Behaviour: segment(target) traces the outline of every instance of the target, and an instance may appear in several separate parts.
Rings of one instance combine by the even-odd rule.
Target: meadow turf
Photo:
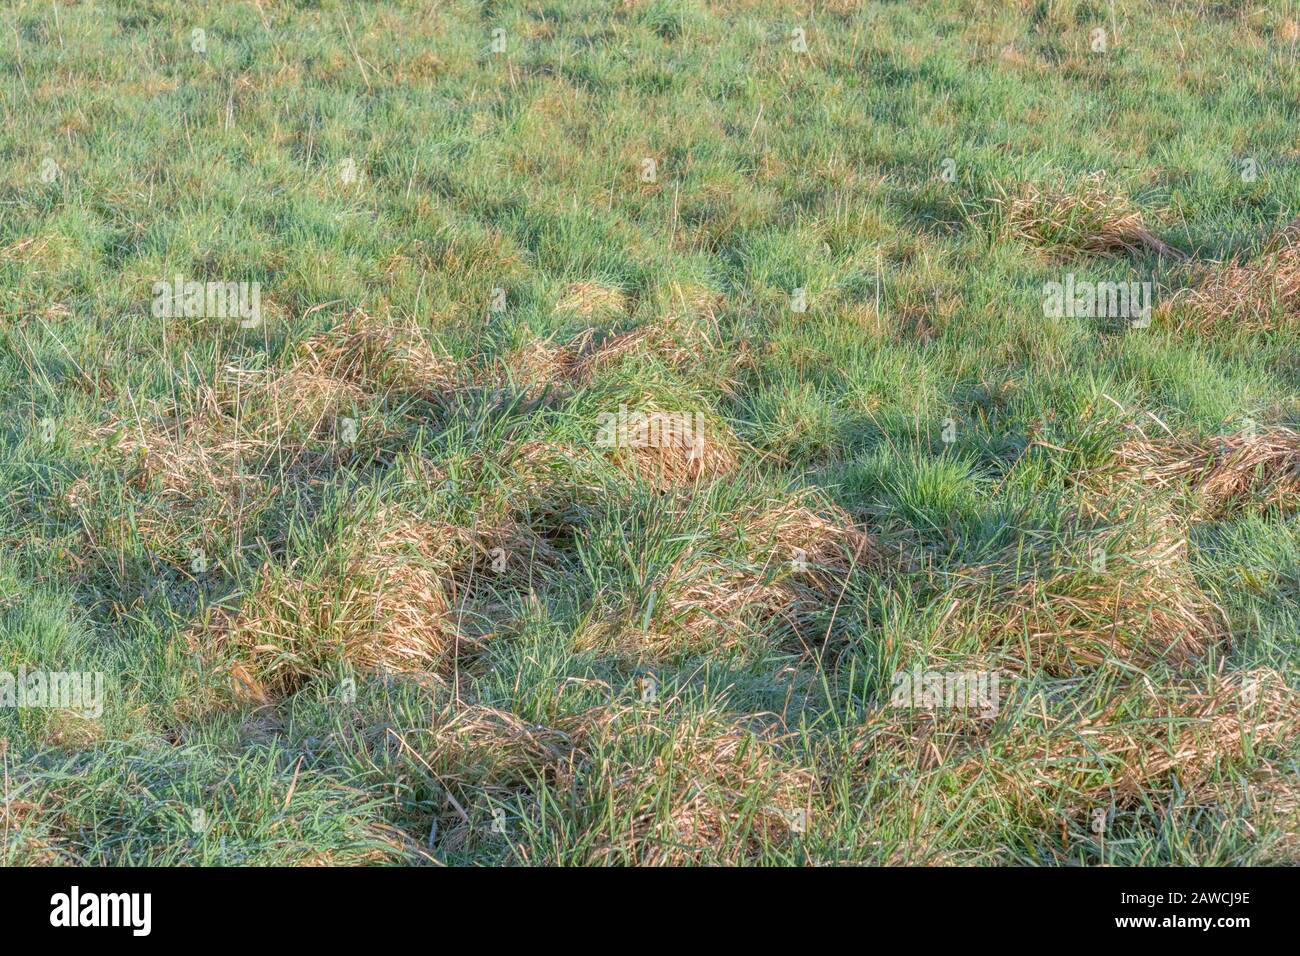
[[[809,864],[1197,864],[1297,862],[1300,722],[1300,254],[1283,228],[1300,213],[1300,5],[1244,2],[617,0],[394,2],[10,1],[0,8],[0,575],[0,670],[102,673],[102,712],[0,705],[0,862],[11,864]],[[155,315],[155,283],[184,280],[258,283],[261,321]],[[1150,321],[1044,314],[1044,283],[1151,282]],[[897,673],[997,673],[997,711],[897,705]],[[700,446],[606,447],[601,426],[619,412],[685,415]]]

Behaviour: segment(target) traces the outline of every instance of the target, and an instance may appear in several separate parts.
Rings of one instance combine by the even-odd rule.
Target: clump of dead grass
[[[1216,517],[1235,511],[1252,502],[1292,509],[1300,502],[1300,433],[1283,425],[1248,429],[1210,439],[1173,435],[1150,437],[1137,429],[1117,447],[1112,465],[1105,470],[1102,480],[1121,481],[1151,488],[1185,490],[1193,495],[1203,516]]]
[[[1175,682],[1156,685],[1144,680],[1130,686],[1126,693],[1113,696],[1097,714],[1082,717],[1071,726],[1058,726],[1045,736],[1022,723],[1010,728],[1008,739],[995,744],[1001,759],[995,762],[1005,783],[1026,787],[1045,787],[1059,799],[1105,800],[1128,805],[1170,788],[1175,777],[1180,791],[1194,795],[1213,785],[1220,770],[1255,750],[1289,749],[1300,732],[1300,697],[1270,668],[1216,675],[1204,685]],[[988,756],[974,753],[955,768],[958,776],[974,776],[986,772]]]
[[[427,725],[400,732],[387,727],[381,731],[398,743],[400,761],[411,764],[415,772],[433,777],[446,793],[446,812],[439,814],[440,848],[451,851],[462,849],[476,833],[487,829],[483,802],[514,803],[535,789],[550,788],[565,791],[571,789],[587,757],[582,747],[594,717],[591,711],[558,717],[547,725],[526,721],[517,715],[483,703],[451,702],[436,709]]]
[[[282,568],[264,568],[260,585],[245,598],[237,614],[221,611],[190,635],[191,647],[217,666],[228,670],[236,696],[263,703],[291,694],[306,680],[321,676],[340,663],[362,670],[418,676],[445,673],[474,652],[489,635],[478,618],[491,603],[469,610],[469,602],[497,587],[526,588],[536,561],[546,562],[552,549],[521,526],[469,529],[445,523],[434,524],[413,515],[382,513],[353,530],[336,552],[312,566],[303,560]]]
[[[392,392],[432,400],[444,397],[457,386],[457,367],[451,359],[432,351],[416,330],[373,319],[360,310],[353,310],[339,326],[306,339],[286,367],[261,369],[226,367],[217,382],[187,389],[185,406],[108,423],[86,435],[95,442],[109,441],[133,472],[133,481],[143,488],[158,480],[165,501],[193,501],[210,494],[226,499],[253,491],[272,469],[279,472],[332,460],[351,451],[342,438],[341,419],[352,416],[362,447],[378,444],[391,430],[376,408]]]
[[[569,390],[575,367],[579,364],[588,335],[566,346],[559,346],[547,341],[535,340],[513,350],[504,357],[505,376],[497,376],[493,382],[499,390],[512,383],[529,401],[536,401],[548,393],[564,394]]]
[[[545,779],[553,785],[567,786],[572,780],[585,730],[585,715],[578,715],[557,721],[554,726],[532,723],[502,709],[479,703],[446,706],[435,718],[419,751],[426,765],[446,784],[456,784],[467,791],[508,791]]]
[[[709,483],[734,473],[743,455],[750,451],[725,423],[708,418],[701,412],[670,412],[655,406],[653,402],[646,402],[619,421],[612,441],[601,441],[607,446],[610,459],[621,471],[656,488],[665,490]],[[621,405],[619,413],[609,413],[616,418],[625,410]]]
[[[605,721],[593,730],[590,750],[603,756],[593,762],[581,784],[592,812],[588,865],[631,862],[639,865],[738,864],[755,861],[767,850],[789,846],[814,816],[818,780],[813,770],[792,763],[780,752],[785,738],[773,725],[761,725],[753,718],[747,727],[728,721],[712,710],[672,723],[643,720]]]
[[[728,517],[718,538],[686,551],[673,564],[661,570],[654,583],[655,603],[653,615],[631,621],[615,616],[596,621],[578,636],[577,646],[588,649],[612,646],[626,655],[639,659],[742,648],[792,637],[805,647],[822,644],[833,634],[838,609],[856,576],[896,574],[907,566],[902,556],[892,553],[841,509],[831,506],[811,507],[801,498],[777,503],[765,502]]]
[[[627,307],[627,296],[619,287],[594,281],[572,283],[566,287],[555,307],[555,313],[574,313],[585,319],[616,316],[625,314]]]
[[[696,318],[666,315],[622,332],[606,335],[590,327],[563,346],[544,340],[534,340],[511,351],[503,360],[505,375],[527,398],[535,400],[549,390],[563,393],[591,385],[598,375],[637,357],[651,357],[674,371],[683,371],[698,365],[702,355],[712,350],[716,334]],[[498,388],[504,387],[506,381],[498,375],[492,382]]]
[[[228,414],[214,389],[202,384],[190,392],[190,406],[180,414],[144,416],[134,421],[114,421],[90,430],[86,440],[97,445],[107,442],[113,454],[121,458],[130,471],[130,481],[141,489],[157,482],[162,500],[170,504],[193,501],[213,492],[226,499],[251,489],[261,477],[247,465],[264,446],[256,435],[239,428],[237,420]]]
[[[1202,806],[1223,801],[1223,781],[1245,762],[1293,753],[1300,727],[1300,699],[1276,671],[1264,668],[1229,674],[1219,672],[1206,679],[1153,681],[1143,676],[1118,685],[1107,684],[1063,701],[1030,701],[1012,720],[984,721],[953,713],[882,712],[856,732],[849,749],[859,773],[878,763],[943,777],[950,802],[974,800],[1020,821],[1039,824],[1075,822],[1084,826],[1095,808],[1137,809],[1152,802]]]
[[[1247,263],[1236,259],[1211,266],[1202,272],[1196,284],[1175,294],[1163,308],[1168,313],[1177,313],[1179,328],[1207,336],[1223,326],[1251,332],[1273,331],[1294,325],[1300,317],[1300,236],[1284,231],[1274,247],[1256,260]]]
[[[905,555],[888,553],[881,543],[844,509],[833,505],[811,504],[805,497],[794,496],[781,501],[769,501],[741,516],[733,526],[733,533],[749,540],[757,553],[767,551],[770,557],[789,567],[793,578],[802,586],[828,596],[842,590],[845,580],[855,569],[877,573],[900,569],[905,562]]]
[[[438,782],[449,798],[438,832],[441,850],[459,850],[488,823],[481,799],[521,806],[536,816],[548,812],[527,796],[541,787],[574,800],[571,822],[582,828],[585,864],[628,863],[643,865],[751,862],[770,849],[788,846],[811,819],[819,782],[813,770],[793,764],[780,752],[788,737],[757,715],[739,725],[713,710],[674,720],[661,720],[643,708],[602,706],[558,717],[543,726],[482,703],[454,703],[437,710],[428,726],[403,732],[384,731],[398,741],[403,760]]]
[[[1142,211],[1125,196],[1115,191],[1101,172],[1086,177],[1072,189],[1045,188],[1034,183],[1024,183],[1016,193],[993,200],[1000,215],[1004,235],[1032,246],[1063,253],[1078,252],[1098,256],[1108,256],[1148,248],[1162,255],[1184,258],[1182,254],[1154,236],[1145,226]]]
[[[1147,665],[1160,661],[1179,667],[1197,659],[1229,636],[1225,612],[1202,591],[1187,561],[1187,530],[1168,518],[1080,536],[1074,545],[1077,563],[1026,575],[1018,557],[961,572],[940,627],[941,634],[976,636],[982,647],[996,646],[1025,657],[1024,666],[1037,666],[1055,674],[1071,674],[1117,660]]]
[[[333,328],[310,337],[301,345],[295,367],[308,374],[345,381],[378,395],[393,391],[435,399],[454,389],[458,383],[458,369],[453,359],[434,350],[414,325],[403,325],[390,319],[378,320],[359,309],[353,309],[343,322]]]

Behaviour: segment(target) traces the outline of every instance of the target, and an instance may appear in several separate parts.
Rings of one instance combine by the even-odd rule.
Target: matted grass
[[[102,674],[100,708],[0,705],[0,862],[42,864],[1239,864],[1299,861],[1300,347],[1297,235],[1300,10],[1282,5],[785,1],[243,3],[102,2],[12,3],[0,10],[0,541],[0,672]],[[1045,308],[1045,288],[1150,283],[1152,321]],[[258,283],[258,322],[214,308],[231,283]],[[158,283],[204,283],[194,315],[160,308]],[[956,676],[998,677],[991,701],[958,700]]]

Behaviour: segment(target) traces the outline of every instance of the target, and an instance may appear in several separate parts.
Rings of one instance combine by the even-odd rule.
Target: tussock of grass
[[[1081,253],[1104,257],[1148,248],[1162,255],[1183,258],[1181,254],[1153,235],[1145,226],[1142,212],[1126,197],[1115,191],[1101,172],[1084,177],[1072,190],[1045,188],[1034,183],[1024,183],[1018,191],[995,200],[1003,235],[1060,254]]]
[[[640,416],[617,445],[607,451],[609,458],[618,468],[631,477],[660,489],[687,487],[718,480],[734,473],[747,451],[746,446],[724,422],[695,413],[667,411],[646,403],[635,410]]]
[[[431,730],[426,732],[428,746],[420,751],[439,780],[462,787],[467,794],[483,789],[490,791],[508,791],[529,785],[545,777],[565,787],[571,783],[580,744],[590,718],[586,715],[568,717],[553,727],[530,723],[511,713],[483,704],[472,703],[448,706],[435,716]]]
[[[636,617],[610,616],[595,623],[579,636],[579,648],[614,647],[634,659],[668,657],[685,653],[764,646],[776,639],[794,640],[805,650],[822,645],[833,632],[839,634],[846,625],[842,619],[835,629],[835,615],[850,589],[868,579],[895,573],[903,567],[902,557],[889,551],[840,508],[810,505],[798,498],[749,506],[727,516],[717,536],[706,534],[659,569],[651,585],[652,599]]]
[[[1215,781],[1220,770],[1246,757],[1254,748],[1272,752],[1292,746],[1300,729],[1300,701],[1278,674],[1267,668],[1216,676],[1203,683],[1154,686],[1149,682],[1134,683],[1093,714],[1081,714],[1069,725],[1055,727],[1046,737],[1014,727],[1005,741],[993,745],[1020,773],[999,783],[999,789],[1029,791],[1042,786],[1056,800],[1113,801],[1129,806],[1172,788],[1175,777],[1182,793],[1201,791]],[[972,755],[954,770],[959,775],[988,774],[991,766],[982,755]],[[992,773],[1013,772],[1000,762]]]
[[[1126,676],[1071,684],[1072,692],[1062,698],[1039,689],[1011,687],[1000,718],[992,722],[954,713],[905,711],[881,714],[857,731],[849,748],[862,776],[876,763],[905,766],[942,789],[937,817],[944,820],[959,804],[974,808],[972,826],[1000,820],[1038,832],[1040,851],[1070,855],[1082,845],[1096,852],[1097,836],[1088,827],[1098,809],[1110,818],[1105,833],[1136,825],[1144,815],[1234,804],[1232,789],[1253,762],[1283,759],[1294,750],[1300,730],[1300,702],[1280,675],[1267,667],[1197,678]],[[1254,811],[1261,824],[1287,812],[1284,783],[1279,805]],[[1263,803],[1280,784],[1274,774],[1259,787]],[[922,847],[937,834],[921,832],[912,837]],[[1059,838],[1047,835],[1058,826]]]
[[[157,482],[165,499],[192,501],[211,494],[226,500],[259,487],[268,473],[313,467],[351,455],[353,449],[343,442],[342,419],[351,417],[359,448],[376,447],[394,432],[393,424],[378,414],[381,401],[392,392],[433,401],[455,390],[457,379],[456,363],[429,348],[417,331],[372,319],[360,310],[354,310],[336,328],[308,337],[284,369],[226,367],[219,382],[190,389],[183,407],[113,422],[89,431],[88,441],[110,444],[115,455],[134,471],[133,481],[143,488]]]
[[[571,283],[565,290],[555,307],[555,312],[576,314],[585,319],[616,316],[626,313],[627,299],[622,290],[616,287],[596,282]]]
[[[548,390],[567,395],[576,389],[589,386],[599,377],[631,360],[653,360],[674,371],[686,371],[714,348],[709,329],[698,319],[667,315],[615,334],[607,334],[590,327],[564,345],[535,339],[509,353],[503,361],[505,374],[530,399],[537,399]],[[499,376],[490,379],[499,388],[507,383]]]
[[[666,317],[604,339],[586,354],[573,372],[581,380],[589,380],[607,369],[617,366],[630,357],[650,355],[673,370],[685,370],[710,347],[706,329],[696,322],[677,320]]]
[[[585,865],[632,864],[743,863],[797,840],[795,812],[803,810],[806,825],[812,806],[820,804],[816,775],[788,760],[781,750],[790,737],[758,714],[740,723],[715,708],[667,720],[653,709],[616,704],[577,711],[543,726],[482,703],[462,703],[438,709],[426,726],[402,732],[384,731],[396,740],[405,766],[432,780],[450,796],[435,825],[442,850],[457,852],[490,838],[488,807],[505,809],[513,823],[534,834],[556,825],[569,831],[569,862]]]
[[[794,842],[790,813],[801,810],[808,814],[815,798],[816,778],[810,770],[792,764],[780,754],[781,734],[757,725],[745,727],[724,720],[717,713],[707,712],[671,724],[627,719],[607,721],[597,727],[591,747],[603,756],[586,779],[578,815],[594,829],[580,840],[587,848],[581,861],[589,864],[634,863],[642,865],[679,865],[689,863],[736,864],[752,860],[769,848]]]
[[[352,530],[336,551],[313,563],[304,560],[285,568],[265,568],[261,585],[245,598],[237,614],[222,611],[190,637],[194,648],[207,659],[227,666],[237,695],[265,703],[292,693],[306,680],[324,675],[341,663],[360,670],[411,675],[444,674],[476,650],[487,635],[476,611],[466,607],[472,595],[499,587],[526,588],[533,563],[546,564],[551,547],[521,527],[469,529],[448,524],[436,524],[408,515],[381,512],[370,522]],[[492,568],[498,555],[505,564],[499,573]]]
[[[1179,291],[1163,308],[1177,313],[1178,327],[1202,335],[1210,335],[1222,329],[1256,332],[1273,331],[1295,324],[1300,313],[1300,236],[1285,235],[1276,248],[1248,263],[1235,260],[1206,268],[1193,287]]]
[[[254,486],[258,479],[257,474],[244,466],[261,446],[256,436],[240,430],[237,420],[228,414],[215,390],[208,386],[200,386],[193,391],[190,406],[180,415],[142,416],[133,421],[119,420],[92,430],[87,439],[92,445],[108,443],[112,451],[131,472],[131,482],[142,488],[157,485],[161,498],[170,503],[195,501],[210,493],[228,499]]]
[[[976,635],[980,644],[1001,646],[1025,657],[1024,665],[1057,673],[1075,673],[1116,660],[1136,662],[1145,666],[1160,661],[1179,666],[1195,660],[1229,635],[1223,611],[1201,590],[1186,560],[1186,531],[1169,519],[1143,534],[1121,530],[1086,536],[1077,543],[1077,564],[1046,571],[1021,567],[1017,557],[962,573],[967,580],[954,589],[945,625],[960,634]]]
[[[454,389],[458,382],[456,365],[451,358],[434,350],[427,342],[426,335],[417,326],[373,318],[361,309],[353,309],[345,320],[330,330],[313,335],[302,344],[295,369],[310,376],[344,381],[376,394],[398,392],[433,400]]]
[[[1139,432],[1120,444],[1109,476],[1141,487],[1185,490],[1194,497],[1205,516],[1220,516],[1254,503],[1293,509],[1300,500],[1300,433],[1286,426],[1272,426],[1220,436],[1216,439],[1200,439],[1187,436],[1148,436]]]

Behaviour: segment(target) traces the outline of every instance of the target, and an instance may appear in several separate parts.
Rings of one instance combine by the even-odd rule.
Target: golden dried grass
[[[1185,258],[1182,254],[1154,236],[1145,226],[1143,214],[1128,198],[1115,191],[1101,172],[1086,177],[1072,189],[1045,188],[1034,183],[1024,183],[1015,194],[1001,196],[993,202],[1000,215],[1004,235],[1035,247],[1061,252],[1073,251],[1098,256],[1108,256],[1147,248],[1167,257]]]
[[[286,568],[265,568],[259,586],[245,598],[237,614],[221,611],[189,635],[191,647],[215,666],[228,669],[236,696],[263,703],[291,694],[305,681],[322,675],[339,663],[363,670],[419,676],[448,673],[461,659],[473,654],[488,635],[479,627],[469,629],[468,601],[480,602],[493,587],[525,588],[536,563],[549,561],[553,549],[522,527],[470,529],[448,524],[434,524],[411,515],[382,512],[372,520],[352,529],[336,553],[311,568],[301,561]]]
[[[1207,336],[1224,327],[1252,332],[1274,331],[1295,325],[1300,319],[1300,237],[1285,229],[1273,248],[1251,262],[1236,260],[1212,265],[1201,273],[1195,285],[1177,292],[1162,308],[1165,313],[1177,315],[1178,328]]]
[[[1045,574],[1026,576],[1010,561],[962,571],[939,629],[942,635],[976,637],[983,648],[997,647],[1024,659],[1023,665],[1071,675],[1116,660],[1148,665],[1160,661],[1179,667],[1197,659],[1230,635],[1224,611],[1202,591],[1187,560],[1186,529],[1169,519],[1149,522],[1142,535],[1121,530],[1082,536],[1074,544],[1087,546],[1079,566],[1054,568]]]
[[[1150,437],[1137,429],[1117,447],[1113,461],[1101,474],[1102,481],[1119,481],[1146,488],[1187,490],[1195,497],[1204,516],[1214,517],[1235,511],[1253,501],[1290,509],[1300,503],[1300,431],[1278,425],[1247,429],[1208,440],[1179,434]]]
[[[780,752],[784,736],[769,726],[740,726],[711,711],[671,724],[607,720],[594,726],[592,736],[604,735],[606,748],[611,748],[611,736],[622,738],[606,759],[591,767],[588,783],[595,805],[608,808],[608,819],[619,821],[592,841],[588,864],[631,861],[639,865],[738,864],[755,860],[765,849],[786,846],[795,839],[794,815],[802,812],[805,823],[814,818],[817,778],[811,769],[790,763]]]

